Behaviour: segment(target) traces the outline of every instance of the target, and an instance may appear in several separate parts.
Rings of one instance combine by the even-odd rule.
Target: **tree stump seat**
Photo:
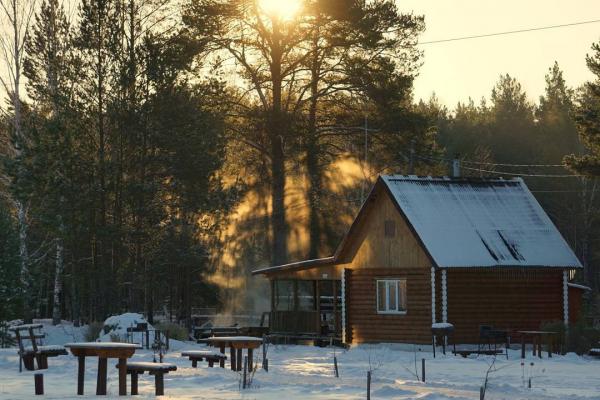
[[[188,357],[192,362],[192,367],[195,368],[197,367],[197,361],[207,361],[209,367],[213,367],[215,362],[219,362],[220,366],[224,368],[224,363],[227,358],[227,356],[221,353],[213,351],[207,350],[193,350],[181,352],[183,357]]]
[[[173,364],[148,362],[131,362],[127,364],[126,372],[131,375],[131,395],[138,395],[138,375],[142,375],[146,372],[155,377],[155,395],[160,396],[164,395],[164,374],[177,370],[177,366]],[[118,368],[118,363],[116,367]]]

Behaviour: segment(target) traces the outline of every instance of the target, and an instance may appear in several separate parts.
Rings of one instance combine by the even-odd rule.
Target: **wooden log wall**
[[[538,330],[544,322],[563,321],[562,270],[523,268],[488,269],[482,268],[449,268],[447,276],[448,302],[448,322],[455,325],[455,338],[457,343],[477,343],[479,338],[479,325],[491,325],[496,328],[519,330]]]
[[[380,342],[431,343],[431,293],[430,270],[425,268],[390,268],[384,269],[364,268],[362,269],[355,269],[346,277],[348,286],[346,299],[347,315],[347,338],[351,339],[353,343]],[[378,278],[407,279],[407,315],[377,314],[376,282]]]
[[[570,324],[575,324],[579,321],[582,316],[583,308],[583,300],[584,290],[580,288],[574,287],[568,287],[569,303],[569,320]]]

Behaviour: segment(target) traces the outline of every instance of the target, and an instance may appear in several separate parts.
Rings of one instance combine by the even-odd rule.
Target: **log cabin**
[[[258,269],[252,273],[269,278],[271,289],[270,331],[290,335],[320,335],[326,333],[338,335],[346,344],[377,342],[430,343],[432,323],[447,322],[455,325],[454,341],[461,343],[478,343],[480,324],[511,330],[537,330],[546,322],[572,322],[580,311],[571,305],[580,303],[581,291],[571,285],[569,279],[582,265],[521,178],[506,179],[481,179],[392,175],[379,177],[333,256]],[[569,304],[569,295],[580,297]]]

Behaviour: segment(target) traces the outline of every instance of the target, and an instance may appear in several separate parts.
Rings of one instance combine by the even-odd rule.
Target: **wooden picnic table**
[[[205,339],[206,342],[215,347],[219,347],[221,353],[225,355],[225,348],[230,347],[230,355],[231,369],[234,371],[242,371],[243,350],[246,349],[248,358],[247,364],[248,370],[252,370],[253,364],[253,350],[259,347],[263,342],[262,338],[247,336],[228,336],[223,337],[213,337]]]
[[[526,331],[517,331],[521,336],[521,358],[525,358],[525,348],[526,336],[530,336],[532,338],[533,352],[533,356],[536,356],[536,351],[539,358],[542,358],[542,342],[543,338],[547,338],[547,343],[548,357],[551,358],[552,357],[554,337],[558,332],[546,331],[537,331],[533,330],[529,331],[525,330]]]
[[[127,359],[133,356],[136,349],[142,348],[140,344],[105,342],[83,342],[79,343],[68,343],[64,346],[70,349],[71,353],[78,358],[78,372],[77,395],[84,395],[85,357],[98,357],[98,367],[96,395],[106,395],[107,377],[107,358],[118,358],[119,378],[119,395],[126,395],[127,371]]]

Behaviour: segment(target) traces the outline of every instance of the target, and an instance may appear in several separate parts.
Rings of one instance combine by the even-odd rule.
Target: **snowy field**
[[[164,361],[178,365],[178,370],[165,376],[165,398],[192,399],[366,399],[366,375],[370,362],[373,369],[372,399],[422,399],[426,400],[479,399],[479,390],[493,357],[465,358],[450,355],[433,358],[429,347],[422,347],[423,352],[411,350],[411,346],[384,345],[358,346],[346,351],[338,349],[287,345],[269,346],[269,373],[260,369],[261,351],[254,352],[259,365],[250,389],[240,390],[241,375],[228,369],[210,368],[203,362],[195,370],[188,359],[180,356],[181,351],[187,349],[203,349],[204,345],[174,341]],[[600,360],[577,356],[573,354],[541,359],[531,357],[530,352],[524,366],[521,366],[520,351],[512,350],[507,361],[505,357],[497,357],[491,374],[485,399],[600,399]],[[33,398],[33,372],[19,373],[16,349],[1,349],[0,354],[0,399],[20,399]],[[49,369],[44,371],[46,397],[55,399],[76,398],[76,377],[77,361],[70,355],[49,359]],[[83,330],[66,326],[46,327],[49,339],[46,344],[83,340]],[[89,357],[86,363],[85,391],[87,397],[94,397],[96,380],[97,361]],[[108,398],[117,397],[118,380],[115,360],[109,360]],[[154,397],[154,378],[144,374],[140,379],[140,398]],[[139,350],[132,358],[136,361],[152,361],[153,350]],[[420,373],[421,358],[426,358],[426,383],[419,382],[414,372]],[[335,378],[333,367],[334,351],[338,358],[340,378]],[[531,376],[532,388],[527,388],[527,381]]]

